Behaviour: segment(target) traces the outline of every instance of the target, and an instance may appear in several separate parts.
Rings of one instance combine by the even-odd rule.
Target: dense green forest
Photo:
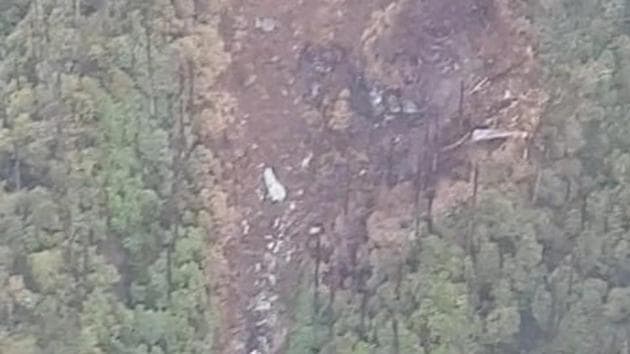
[[[176,9],[170,1],[107,1],[5,0],[0,2],[0,245],[0,352],[5,354],[58,353],[209,353],[211,348],[216,316],[210,299],[204,253],[211,247],[210,218],[198,194],[211,181],[207,170],[196,167],[208,163],[210,154],[191,132],[195,123],[193,71],[194,58],[186,59],[185,43],[191,36],[186,24],[199,20],[184,17],[194,9]]]
[[[191,28],[215,21],[207,8],[197,8],[197,2],[110,0],[0,0],[0,354],[212,353],[221,315],[212,292],[208,256],[215,243],[208,193],[214,182],[214,156],[197,135],[201,99],[195,91],[198,40]],[[411,247],[374,251],[360,261],[364,270],[355,287],[329,289],[319,280],[317,259],[306,260],[290,314],[294,322],[285,353],[394,354],[516,353],[601,354],[630,353],[630,24],[630,7],[625,0],[546,0],[531,8],[530,19],[539,32],[539,53],[544,66],[543,84],[551,96],[534,143],[540,154],[536,159],[535,183],[528,189],[504,179],[501,166],[480,169],[478,199],[451,211],[410,237]]]

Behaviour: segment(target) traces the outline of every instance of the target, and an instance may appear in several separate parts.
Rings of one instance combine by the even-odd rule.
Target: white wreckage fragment
[[[526,139],[530,135],[524,131],[514,131],[486,128],[479,128],[472,131],[473,132],[469,132],[453,143],[442,148],[442,151],[450,151],[466,144],[503,139]]]
[[[520,138],[527,138],[528,133],[523,131],[511,131],[496,129],[476,129],[472,132],[471,141],[474,142],[493,140],[499,139]]]
[[[263,173],[263,179],[267,190],[267,194],[269,198],[272,202],[281,202],[285,200],[287,196],[287,191],[285,187],[280,183],[271,167],[266,167]]]

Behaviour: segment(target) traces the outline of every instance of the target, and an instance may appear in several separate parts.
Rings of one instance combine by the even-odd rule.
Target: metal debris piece
[[[369,91],[369,99],[372,111],[375,116],[379,116],[385,112],[386,108],[384,102],[383,91],[376,87]]]
[[[248,235],[250,228],[250,226],[247,220],[243,220],[242,219],[241,224],[243,231],[243,235]]]
[[[317,235],[321,233],[322,231],[322,227],[320,226],[311,226],[308,231],[309,235]]]
[[[386,102],[388,110],[392,113],[399,113],[401,110],[401,106],[400,101],[398,97],[395,93],[391,92],[387,95],[386,100]]]
[[[402,110],[404,114],[415,114],[420,112],[420,110],[416,104],[416,103],[411,100],[405,99],[402,103]]]
[[[497,129],[474,129],[471,136],[471,141],[474,142],[493,140],[499,139],[518,138],[526,138],[528,135],[528,133],[523,131],[512,131]]]
[[[255,28],[267,33],[271,32],[278,27],[278,23],[275,19],[268,17],[257,17],[255,20]]]
[[[254,311],[259,312],[263,312],[271,310],[272,306],[271,302],[270,302],[266,300],[262,299],[258,301],[254,309]]]
[[[247,78],[243,84],[244,87],[247,88],[249,87],[256,82],[257,78],[257,76],[256,74],[252,74]]]
[[[272,202],[281,202],[285,200],[287,196],[287,191],[285,187],[281,184],[275,175],[273,169],[269,167],[266,167],[263,173],[263,178],[267,191],[268,196]]]
[[[275,275],[273,274],[269,274],[267,278],[271,286],[275,286],[277,282],[277,279]]]
[[[309,167],[311,161],[314,155],[313,152],[309,152],[305,158],[301,161],[301,166],[302,168],[306,168]]]

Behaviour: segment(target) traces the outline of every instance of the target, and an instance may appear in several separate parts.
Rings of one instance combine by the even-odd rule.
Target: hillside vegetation
[[[200,19],[186,18],[186,12],[201,14],[201,9],[175,8],[170,1],[100,1],[10,0],[0,2],[0,277],[0,352],[8,354],[57,353],[210,353],[215,323],[206,265],[206,254],[211,247],[211,219],[204,201],[199,196],[205,186],[212,183],[208,173],[212,158],[193,133],[196,117],[194,106],[194,53],[187,52],[195,39],[189,27]]]

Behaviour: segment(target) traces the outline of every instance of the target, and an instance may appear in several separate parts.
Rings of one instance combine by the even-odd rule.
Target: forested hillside
[[[194,88],[195,54],[190,51],[198,41],[191,29],[197,21],[208,21],[202,8],[175,8],[170,1],[106,1],[6,0],[0,2],[0,252],[0,352],[8,354],[55,353],[210,353],[217,314],[213,310],[205,261],[210,245],[210,220],[205,201],[199,197],[206,185],[210,185],[211,155],[197,140]]]
[[[0,354],[186,354],[190,353],[251,354],[626,354],[630,351],[630,6],[626,0],[365,1],[95,0],[0,0]],[[532,106],[543,107],[520,159],[493,159],[506,145],[484,145],[476,163],[443,153],[449,173],[438,173],[438,156],[422,157],[419,151],[427,146],[443,152],[466,144],[439,146],[447,138],[418,140],[414,134],[436,129],[429,115],[473,115],[492,105],[493,119],[532,98],[518,91],[491,91],[502,79],[524,85],[523,74],[537,76],[526,83],[547,94]],[[414,20],[423,17],[414,4],[444,5],[474,4],[472,11],[445,15],[447,25],[420,26]],[[540,72],[519,68],[524,60],[498,68],[480,59],[518,56],[527,53]],[[474,31],[490,37],[506,17],[511,26],[499,27],[494,53],[483,40],[466,42],[461,32]],[[263,166],[271,175],[282,196],[270,201],[261,179]],[[447,204],[433,188],[443,183],[455,196]],[[533,44],[530,48],[503,53],[503,40],[511,45]],[[422,55],[444,71],[421,67]],[[469,138],[473,118],[458,125]],[[427,37],[428,48],[403,50],[392,46],[420,46]],[[484,73],[486,80],[458,73],[460,63],[465,73]],[[447,103],[423,110],[431,99]],[[428,92],[407,97],[404,89]]]

